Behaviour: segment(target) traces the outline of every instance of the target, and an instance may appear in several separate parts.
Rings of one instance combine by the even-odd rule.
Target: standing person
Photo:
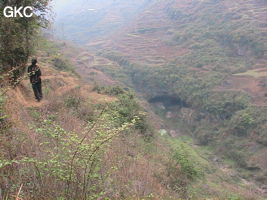
[[[35,59],[32,59],[32,66],[31,64],[28,68],[28,74],[31,82],[35,97],[38,102],[40,102],[42,98],[42,90],[41,75],[41,71],[38,65],[37,64],[37,59],[33,58]]]

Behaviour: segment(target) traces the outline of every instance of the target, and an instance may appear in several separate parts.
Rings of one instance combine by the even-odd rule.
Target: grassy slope
[[[114,116],[110,119],[104,119],[99,129],[103,126],[113,127],[117,123],[115,119],[124,121],[135,114],[128,106],[128,111],[124,110],[123,104],[119,104],[120,99],[111,94],[104,94],[93,90],[94,86],[84,82],[75,75],[71,66],[71,60],[62,55],[60,51],[62,44],[56,45],[43,39],[38,54],[39,62],[42,72],[44,99],[41,103],[34,102],[30,85],[28,80],[24,80],[17,88],[8,92],[4,105],[1,98],[1,126],[0,177],[0,183],[3,197],[8,199],[17,194],[18,190],[22,187],[19,196],[24,199],[53,199],[63,197],[64,175],[64,163],[71,158],[72,152],[76,148],[71,148],[69,154],[61,160],[60,156],[64,156],[64,149],[60,145],[60,139],[66,140],[61,144],[68,144],[67,136],[72,136],[71,141],[75,144],[75,137],[82,138],[88,122],[94,123],[103,107],[109,105],[108,113],[118,113],[120,107],[121,112],[126,112],[127,117]],[[154,162],[151,156],[146,152],[145,148],[156,148],[154,143],[148,144],[144,143],[144,138],[138,134],[139,129],[131,129],[116,138],[107,146],[105,151],[99,154],[97,160],[101,160],[100,169],[95,168],[94,175],[91,181],[98,183],[98,187],[90,186],[90,193],[92,200],[102,196],[113,198],[143,198],[152,194],[156,197],[173,196],[154,176],[154,172],[158,171],[157,167],[163,165]],[[55,57],[65,60],[66,66],[59,71],[55,67]],[[64,134],[57,140],[53,139],[53,134]],[[8,114],[2,122],[2,114]],[[58,142],[59,147],[53,147],[53,144]],[[94,131],[88,137],[94,137]],[[132,109],[139,109],[133,104]],[[76,54],[74,49],[72,55]],[[102,185],[103,181],[107,183]],[[59,127],[54,129],[53,126]]]

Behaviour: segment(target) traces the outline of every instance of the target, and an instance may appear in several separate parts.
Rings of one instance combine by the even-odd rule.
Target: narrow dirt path
[[[42,106],[49,104],[49,99],[48,101],[44,95],[44,99],[40,102],[35,101],[33,91],[31,90],[31,86],[28,80],[23,80],[20,84],[19,86],[12,90],[9,90],[7,94],[19,104],[25,107],[44,107]],[[80,86],[79,80],[66,74],[67,73],[61,72],[63,73],[52,75],[46,76],[42,76],[42,87],[44,88],[47,81],[55,82],[54,85],[57,85],[55,89],[55,90],[52,91],[54,95],[58,96],[62,96],[72,90]],[[61,80],[62,84],[57,84],[56,82],[57,80]]]

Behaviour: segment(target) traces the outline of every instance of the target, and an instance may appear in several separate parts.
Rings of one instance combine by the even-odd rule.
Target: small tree
[[[0,5],[0,73],[3,72],[8,71],[13,68],[19,69],[14,72],[16,74],[15,79],[19,76],[29,57],[33,52],[33,40],[37,33],[40,28],[44,28],[48,26],[48,19],[46,15],[49,9],[48,5],[51,0],[23,0],[19,1],[15,0],[4,0]],[[16,7],[27,6],[32,6],[34,9],[34,14],[32,17],[28,18],[17,17],[13,18],[7,18],[3,16],[3,11],[6,6]]]
[[[104,184],[106,179],[109,175],[110,171],[103,172],[101,169],[103,155],[114,138],[123,132],[128,131],[133,127],[138,120],[136,117],[133,117],[130,122],[120,123],[113,121],[120,115],[114,111],[108,110],[103,110],[96,121],[89,123],[82,133],[68,132],[56,123],[51,120],[45,120],[35,129],[39,137],[39,145],[33,155],[24,156],[23,158],[14,160],[0,160],[0,176],[8,177],[7,169],[16,166],[16,179],[13,184],[17,186],[23,185],[22,191],[26,199],[54,199],[79,199],[83,200],[92,199],[97,199],[105,195]],[[8,193],[12,193],[14,191],[4,191],[4,196],[9,197]]]
[[[247,135],[248,131],[255,127],[256,123],[256,120],[255,122],[254,118],[251,113],[248,112],[248,110],[244,110],[237,112],[233,117],[233,119],[231,119],[231,123],[232,131],[233,133],[240,136]]]

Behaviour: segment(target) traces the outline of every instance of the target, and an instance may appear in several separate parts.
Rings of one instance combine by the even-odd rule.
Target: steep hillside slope
[[[187,123],[187,116],[192,115],[192,111],[178,106],[168,106],[168,99],[165,103],[155,101],[156,108],[155,110],[156,114],[153,113],[153,102],[151,105],[142,99],[143,98],[139,93],[139,96],[141,103],[149,113],[150,123],[152,123],[155,128],[156,133],[155,138],[158,144],[158,150],[155,154],[158,160],[161,154],[164,158],[168,157],[166,153],[162,155],[162,150],[166,148],[177,149],[182,155],[185,147],[186,149],[186,157],[193,161],[198,168],[203,174],[202,178],[192,181],[186,189],[181,185],[174,190],[178,189],[178,193],[181,193],[186,196],[198,199],[209,197],[221,199],[230,198],[228,199],[235,198],[248,199],[252,198],[260,199],[265,192],[264,189],[247,180],[247,177],[242,177],[231,164],[227,163],[222,159],[216,156],[211,149],[206,149],[194,144],[190,137],[184,136],[192,134],[183,124]],[[91,51],[86,50],[81,48],[76,55],[72,53],[73,47],[71,46],[66,46],[64,51],[69,57],[73,57],[73,61],[75,64],[82,77],[89,82],[95,82],[106,85],[120,85],[123,87],[127,87],[122,83],[125,82],[128,86],[129,77],[121,73],[124,69],[115,61],[113,61],[95,54]],[[104,65],[108,70],[108,74],[124,82],[112,81],[108,81],[111,77],[102,72]],[[179,172],[167,167],[167,171],[171,177],[176,177],[180,175],[173,175]],[[174,180],[169,180],[170,182],[168,187],[172,185]],[[153,174],[158,176],[157,172],[154,171]],[[183,117],[183,122],[178,120]],[[166,110],[161,109],[166,106]],[[120,73],[118,69],[122,70]]]
[[[130,87],[134,88],[146,99],[154,105],[156,110],[161,116],[173,119],[173,126],[187,130],[186,134],[196,139],[195,144],[208,146],[231,166],[238,169],[243,177],[256,181],[260,187],[265,188],[267,183],[266,175],[267,171],[266,158],[267,118],[266,111],[267,101],[266,97],[267,93],[266,83],[267,77],[265,72],[267,61],[266,55],[267,47],[266,30],[267,5],[265,0],[233,1],[227,0],[223,1],[211,0],[170,0],[166,1],[154,1],[133,19],[111,36],[88,42],[86,46],[91,52],[98,52],[97,57],[104,57],[101,62],[97,63],[94,67]]]
[[[266,63],[267,40],[266,38],[267,4],[266,0],[233,1],[229,0],[143,0],[139,1],[121,0],[66,1],[61,0],[56,2],[56,10],[59,14],[55,24],[57,36],[84,45],[79,48],[64,42],[55,43],[39,38],[39,49],[37,53],[43,72],[43,85],[45,99],[40,103],[34,102],[29,82],[25,79],[13,90],[9,90],[5,96],[0,96],[0,192],[0,198],[9,199],[14,197],[24,199],[192,199],[266,199],[267,189],[267,84]],[[136,91],[138,100],[132,91]]]
[[[161,119],[153,113],[151,107],[148,103],[136,101],[132,93],[117,86],[123,84],[112,80],[97,68],[98,63],[105,63],[115,68],[119,66],[115,63],[80,48],[75,48],[64,43],[54,44],[45,40],[40,39],[41,46],[38,52],[39,64],[43,72],[43,78],[44,100],[40,103],[34,102],[30,84],[27,80],[22,81],[17,88],[8,91],[4,101],[0,98],[0,142],[1,146],[0,155],[0,178],[1,198],[9,199],[15,197],[22,199],[105,199],[203,199],[207,198],[220,199],[263,199],[263,191],[251,182],[245,180],[231,168],[217,161],[211,162],[211,158],[214,159],[214,155],[211,151],[202,149],[194,145],[191,139],[179,133],[174,133],[169,136],[162,128],[169,129],[173,128],[171,123],[174,119]],[[80,72],[84,80],[80,79],[74,71],[72,65]],[[91,84],[94,80],[102,85]],[[139,104],[145,107],[145,112]],[[148,122],[143,114],[147,115]]]
[[[31,85],[28,80],[24,80],[14,89],[9,89],[5,97],[1,96],[0,101],[0,177],[1,199],[12,199],[15,195],[16,199],[71,199],[128,198],[142,198],[153,194],[156,198],[175,195],[161,184],[159,179],[155,178],[153,173],[161,170],[156,167],[165,167],[160,163],[155,162],[154,156],[145,152],[146,145],[151,145],[156,148],[155,144],[143,142],[145,137],[150,137],[151,131],[146,129],[145,117],[132,94],[119,88],[107,88],[83,82],[72,70],[70,61],[59,50],[59,46],[40,38],[41,47],[38,53],[39,63],[42,73],[44,100],[40,103],[34,101]],[[74,50],[71,55],[76,55]]]

